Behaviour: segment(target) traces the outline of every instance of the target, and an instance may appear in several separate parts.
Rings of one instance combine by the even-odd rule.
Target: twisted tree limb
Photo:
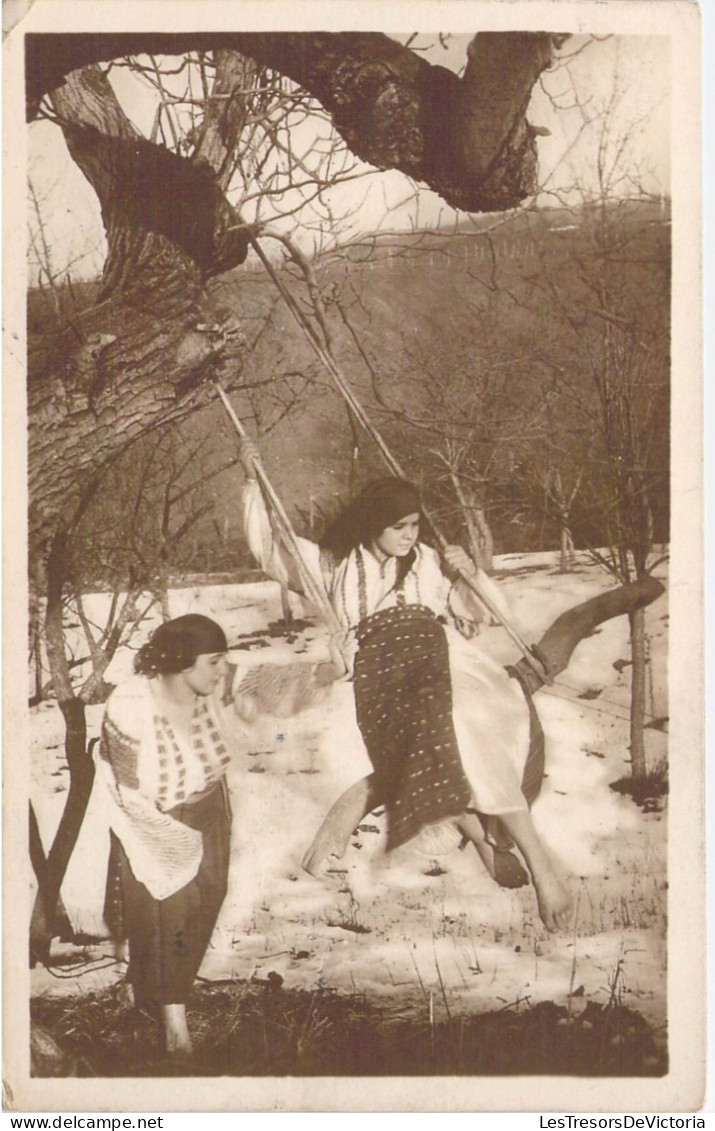
[[[26,35],[28,113],[32,117],[47,92],[73,157],[97,192],[108,239],[100,303],[66,333],[32,344],[29,358],[30,482],[30,538],[33,551],[43,559],[61,522],[75,507],[84,483],[120,450],[151,427],[182,416],[191,397],[198,402],[221,363],[221,342],[205,330],[216,323],[205,281],[241,262],[246,255],[247,233],[223,194],[246,116],[246,95],[259,67],[270,67],[300,84],[323,104],[354,154],[380,167],[399,169],[430,186],[456,207],[472,210],[506,209],[517,204],[534,189],[536,166],[535,132],[524,115],[533,84],[551,59],[558,37],[545,33],[489,33],[473,38],[464,78],[434,66],[385,35],[371,33],[165,34],[130,33],[103,35]],[[208,103],[194,160],[186,159],[144,139],[125,116],[98,61],[144,53],[179,54],[191,51],[215,51],[217,97]]]
[[[28,115],[34,117],[42,95],[59,86],[68,73],[89,63],[142,53],[179,55],[186,52],[227,50],[241,53],[297,82],[322,103],[353,154],[382,169],[397,169],[426,184],[455,207],[470,211],[497,211],[514,207],[535,190],[537,162],[535,138],[538,132],[524,116],[534,84],[552,60],[554,50],[566,36],[545,32],[493,32],[476,34],[470,45],[464,77],[427,61],[388,36],[378,33],[272,33],[197,33],[193,34],[131,33],[103,35],[28,35],[26,41]]]
[[[568,610],[557,618],[541,638],[535,648],[550,678],[554,678],[566,668],[577,645],[598,625],[619,615],[630,615],[652,603],[665,592],[664,585],[651,576],[646,576],[635,582],[612,589]],[[521,660],[516,666],[521,680],[532,693],[543,686],[525,661]]]

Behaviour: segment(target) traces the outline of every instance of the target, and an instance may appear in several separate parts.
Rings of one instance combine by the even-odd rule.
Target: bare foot
[[[161,1010],[165,1031],[165,1039],[166,1053],[172,1056],[189,1057],[193,1054],[193,1045],[189,1034],[184,1004],[171,1003],[162,1006]]]
[[[570,895],[553,872],[549,871],[540,876],[538,883],[534,881],[540,917],[548,930],[552,932],[562,930],[569,926],[572,909]]]
[[[527,810],[501,815],[502,823],[518,847],[527,865],[536,893],[540,917],[549,931],[563,930],[569,925],[571,917],[571,903],[569,893],[555,873],[548,854],[537,833],[530,814]]]
[[[318,878],[332,859],[341,859],[345,853],[352,833],[363,817],[378,800],[371,792],[371,775],[360,780],[344,791],[329,811],[302,861],[303,869]]]

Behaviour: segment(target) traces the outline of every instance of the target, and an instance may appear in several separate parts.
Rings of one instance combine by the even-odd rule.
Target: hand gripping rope
[[[395,476],[404,479],[408,478],[348,385],[336,361],[321,342],[315,330],[307,320],[293,298],[283,286],[272,264],[249,227],[248,231],[251,244],[285,302],[296,323],[305,334],[319,359],[331,375],[340,393],[364,430],[377,446],[387,465]],[[474,593],[496,621],[502,626],[521,652],[529,666],[543,684],[552,684],[551,679],[543,663],[532,647],[526,644],[517,631],[483,591],[477,579],[459,570],[459,577]],[[428,512],[423,509],[423,515],[429,524],[442,551],[449,544]],[[301,575],[306,568],[302,561],[289,521],[283,512],[288,530],[288,546],[292,550],[294,544]],[[280,502],[268,483],[270,501],[282,510]],[[310,589],[305,589],[313,599],[313,591],[319,588],[311,576]],[[232,413],[224,392],[219,387],[219,393],[228,410]],[[240,435],[246,436],[238,421],[234,418],[234,423]],[[326,599],[324,594],[323,599],[319,602],[321,609],[326,610]],[[332,625],[336,619],[328,602],[332,619],[328,623]],[[267,482],[265,472],[259,482]]]

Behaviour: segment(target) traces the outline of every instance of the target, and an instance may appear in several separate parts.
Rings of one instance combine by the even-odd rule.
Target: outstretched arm
[[[252,441],[244,440],[239,453],[246,477],[242,499],[242,519],[244,531],[251,553],[265,573],[285,587],[302,594],[305,590],[296,563],[291,554],[287,552],[274,530],[256,475],[254,461],[258,456],[258,449]],[[318,583],[324,588],[324,583],[321,575],[318,545],[307,539],[296,538],[297,543],[303,562]]]
[[[341,653],[342,638],[331,637],[328,643],[330,658],[311,662],[305,659],[284,663],[261,663],[245,671],[233,664],[229,665],[229,677],[226,681],[221,703],[224,708],[232,706],[235,712],[244,723],[253,723],[259,715],[269,715],[285,718],[322,703],[328,694],[332,683],[347,675],[347,664]]]

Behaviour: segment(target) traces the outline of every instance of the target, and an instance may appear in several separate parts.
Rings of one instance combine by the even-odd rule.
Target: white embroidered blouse
[[[398,592],[395,585],[398,559],[389,557],[383,564],[363,545],[355,549],[342,561],[335,563],[310,540],[297,538],[305,564],[325,590],[342,625],[352,633],[365,617],[400,603],[425,605],[437,616],[445,616],[463,630],[465,621],[474,626],[490,620],[490,614],[467,585],[459,580],[452,585],[442,571],[439,556],[433,548],[421,543],[415,545],[415,560]],[[300,592],[301,587],[294,563],[274,535],[258,484],[250,480],[244,485],[243,504],[243,524],[251,552],[268,575],[287,587]],[[508,617],[508,606],[504,596],[483,570],[478,569],[479,585],[498,610]]]
[[[137,674],[115,690],[107,701],[96,765],[109,800],[109,823],[124,846],[134,873],[156,899],[165,899],[195,877],[202,857],[202,835],[173,818],[168,811],[195,795],[204,793],[221,781],[231,757],[231,746],[219,703],[213,697],[197,700],[189,736],[180,735],[162,715],[151,692],[150,680]]]

